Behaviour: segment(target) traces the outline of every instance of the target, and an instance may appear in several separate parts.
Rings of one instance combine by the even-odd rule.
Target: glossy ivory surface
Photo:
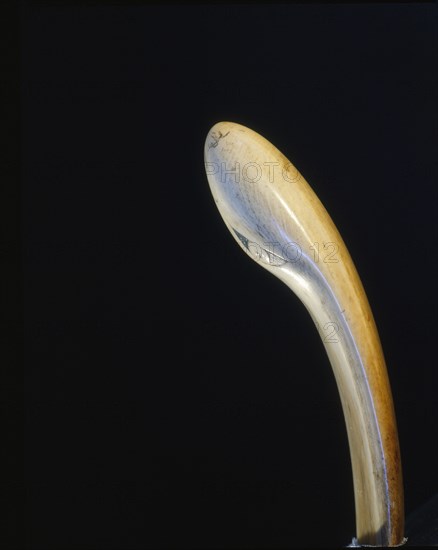
[[[249,128],[230,122],[219,122],[209,131],[205,144],[205,167],[211,191],[223,220],[240,247],[262,266],[283,281],[303,302],[319,330],[337,382],[347,429],[353,474],[356,516],[357,542],[362,545],[387,546],[402,544],[404,532],[403,489],[398,437],[392,397],[384,358],[376,326],[363,286],[344,242],[325,208],[303,177],[288,159],[266,139]]]

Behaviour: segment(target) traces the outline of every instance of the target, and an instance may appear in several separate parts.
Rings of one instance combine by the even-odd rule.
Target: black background
[[[245,256],[228,233],[211,198],[203,165],[203,144],[211,125],[221,120],[237,121],[261,133],[289,157],[313,187],[337,225],[360,272],[379,329],[393,390],[401,444],[407,514],[413,511],[437,491],[437,296],[436,165],[437,135],[436,5],[432,4],[373,4],[191,5],[23,5],[21,9],[21,225],[23,268],[25,408],[25,530],[11,517],[9,528],[24,535],[26,547],[34,549],[252,548],[343,546],[355,535],[352,480],[345,429],[335,382],[319,336],[301,302],[280,282]]]

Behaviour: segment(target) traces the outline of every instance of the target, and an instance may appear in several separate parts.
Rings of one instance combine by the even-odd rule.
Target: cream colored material
[[[397,430],[391,392],[385,363],[378,334],[370,307],[356,269],[340,235],[324,207],[303,177],[286,157],[264,138],[248,128],[231,122],[222,122],[215,125],[208,134],[205,145],[205,166],[210,188],[222,218],[238,244],[258,263],[283,281],[304,303],[319,330],[335,376],[341,399],[348,435],[353,473],[355,499],[357,539],[360,544],[391,546],[403,543],[404,519],[402,477]]]

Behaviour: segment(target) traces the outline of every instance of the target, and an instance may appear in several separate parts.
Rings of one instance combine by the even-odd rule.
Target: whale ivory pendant
[[[299,298],[308,310],[320,333],[337,383],[347,430],[352,465],[356,519],[356,536],[352,545],[396,546],[404,543],[404,507],[401,462],[394,408],[386,366],[375,322],[361,281],[348,251],[329,214],[304,178],[287,158],[267,140],[249,128],[232,122],[220,122],[212,127],[206,139],[204,153],[206,173],[212,194],[223,220],[237,243],[251,258],[285,283]]]

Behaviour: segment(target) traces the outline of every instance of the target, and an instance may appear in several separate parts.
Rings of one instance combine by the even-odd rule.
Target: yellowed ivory
[[[262,266],[283,281],[304,303],[319,330],[335,376],[341,399],[348,435],[353,473],[358,543],[377,546],[390,546],[404,543],[404,519],[402,475],[397,430],[392,397],[384,358],[377,330],[365,292],[347,248],[329,215],[316,195],[292,163],[267,140],[247,127],[232,122],[220,122],[209,131],[205,144],[205,166],[210,188],[222,218],[239,246]]]

